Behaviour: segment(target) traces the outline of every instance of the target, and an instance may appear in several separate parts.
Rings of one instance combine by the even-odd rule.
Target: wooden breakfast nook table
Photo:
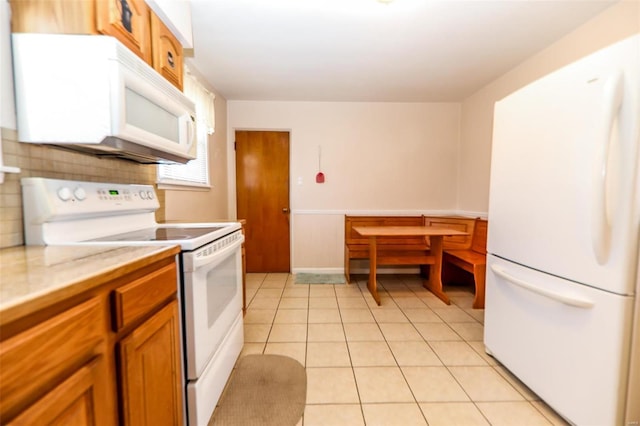
[[[417,265],[430,265],[429,278],[423,285],[446,304],[450,304],[449,298],[443,291],[441,279],[443,246],[443,236],[469,235],[464,232],[451,229],[429,226],[356,226],[352,228],[360,235],[369,239],[369,251],[370,269],[368,283],[368,288],[377,304],[381,305],[381,300],[377,290],[377,283],[376,276],[378,264]],[[379,259],[377,251],[377,241],[378,237],[424,237],[429,244],[429,250],[417,255],[409,253],[406,257],[402,255]]]

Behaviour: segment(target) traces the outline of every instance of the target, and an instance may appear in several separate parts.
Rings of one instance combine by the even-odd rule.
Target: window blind
[[[163,165],[158,166],[158,184],[204,187],[210,187],[208,156],[208,137],[215,132],[215,95],[207,90],[196,78],[189,73],[188,68],[185,67],[184,94],[195,103],[196,115],[197,158],[185,164]]]

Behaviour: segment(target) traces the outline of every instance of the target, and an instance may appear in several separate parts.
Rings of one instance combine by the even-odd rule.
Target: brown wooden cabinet
[[[114,331],[124,335],[117,345],[120,387],[121,391],[120,398],[123,418],[122,423],[126,425],[182,425],[183,416],[182,409],[182,390],[178,304],[176,298],[177,287],[176,276],[177,271],[175,262],[149,272],[137,279],[115,289],[112,296],[113,320]]]
[[[147,5],[144,0],[10,0],[12,12],[11,28],[13,32],[54,33],[71,34],[101,34],[115,37],[178,88],[182,91],[183,67],[183,50],[178,40]]]
[[[104,284],[63,300],[3,326],[0,335],[0,424],[30,425],[35,424],[88,425],[183,425],[183,403],[181,350],[177,293],[176,247],[151,263],[119,273],[110,272]]]
[[[0,343],[0,378],[1,394],[0,424],[4,424],[11,420],[15,424],[48,424],[61,416],[71,419],[83,418],[87,424],[112,424],[115,420],[112,392],[113,388],[109,382],[109,373],[105,359],[105,344],[107,337],[104,333],[106,321],[103,305],[98,298],[92,298],[21,332]]]
[[[182,425],[182,400],[180,362],[180,345],[178,329],[178,308],[176,300],[157,313],[120,342],[119,356],[121,368],[124,425]],[[162,392],[149,392],[154,389],[162,389]]]
[[[177,39],[155,13],[150,12],[150,22],[152,46],[152,66],[165,78],[181,90],[183,87],[183,49]]]
[[[100,391],[99,387],[103,361],[99,358],[80,368],[67,379],[21,413],[6,425],[29,425],[42,424],[66,426],[71,425],[81,425],[90,424],[94,425],[109,424],[109,418],[103,416],[105,403],[99,398]]]
[[[97,32],[101,34],[114,36],[132,51],[148,63],[151,63],[151,42],[149,24],[149,17],[150,11],[144,0],[95,0],[95,19]]]

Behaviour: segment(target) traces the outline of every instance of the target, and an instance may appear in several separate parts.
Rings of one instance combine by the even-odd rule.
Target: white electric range
[[[103,246],[180,244],[178,288],[181,309],[186,405],[187,418],[190,425],[207,425],[243,345],[242,298],[242,272],[241,245],[244,240],[239,222],[191,223],[160,224],[155,221],[155,211],[160,207],[153,186],[147,185],[100,183],[38,178],[22,178],[22,184],[25,238],[27,245],[96,245]]]

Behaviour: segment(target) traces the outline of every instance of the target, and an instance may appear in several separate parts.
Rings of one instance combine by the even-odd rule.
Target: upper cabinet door
[[[95,5],[93,1],[81,0],[9,0],[11,8],[11,32],[44,33],[89,34],[96,34],[94,14],[95,10]]]
[[[98,32],[115,37],[131,50],[148,63],[151,63],[151,54],[149,34],[149,10],[144,0],[96,0],[96,26]]]
[[[183,53],[181,44],[155,13],[150,12],[152,48],[153,53],[152,58],[152,62],[153,68],[180,90],[182,90],[183,84]]]
[[[193,47],[192,22],[190,0],[184,0],[180,1],[172,0],[145,0],[148,6],[161,20],[171,31],[179,41],[183,48],[192,49]]]

